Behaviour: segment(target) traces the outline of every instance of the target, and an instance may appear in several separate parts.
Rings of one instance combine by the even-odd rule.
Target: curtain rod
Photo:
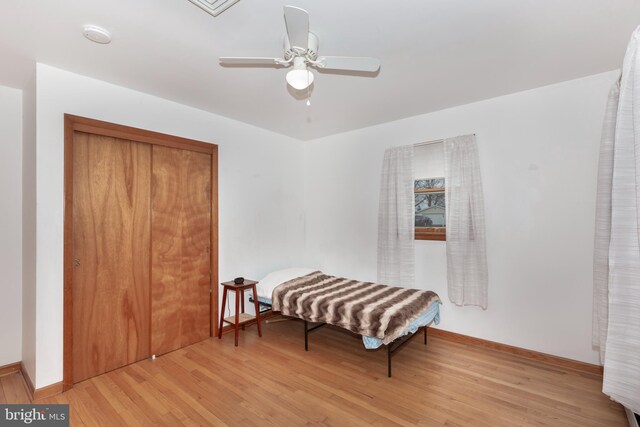
[[[442,143],[446,140],[444,139],[437,139],[435,140],[434,140],[418,143],[412,145],[415,147],[429,145],[438,143]],[[475,132],[472,136],[476,136]]]
[[[434,140],[418,143],[414,144],[414,147],[429,145],[439,143],[443,143],[444,141],[444,139],[436,139],[438,140]]]

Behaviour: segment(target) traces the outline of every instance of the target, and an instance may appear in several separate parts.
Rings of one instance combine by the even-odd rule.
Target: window
[[[446,240],[445,178],[440,178],[421,179],[415,180],[414,187],[415,209],[415,240]]]
[[[415,219],[415,240],[446,240],[445,207],[445,195],[444,144],[439,142],[418,144],[414,149],[414,175]]]

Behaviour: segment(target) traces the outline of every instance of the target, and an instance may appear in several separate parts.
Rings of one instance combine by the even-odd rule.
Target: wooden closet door
[[[162,354],[204,340],[210,336],[211,212],[211,155],[203,153],[160,146],[152,146],[152,244],[151,257],[152,261],[151,314],[151,354]]]
[[[150,224],[149,207],[150,203],[151,147],[147,144],[75,131],[73,147],[73,315],[73,382],[78,382],[142,359],[149,357],[150,239]]]

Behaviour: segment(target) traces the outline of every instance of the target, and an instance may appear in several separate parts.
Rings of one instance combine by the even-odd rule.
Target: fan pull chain
[[[308,71],[307,72],[307,100],[306,104],[307,106],[311,106],[310,99],[311,94],[310,89],[309,74],[312,72]]]

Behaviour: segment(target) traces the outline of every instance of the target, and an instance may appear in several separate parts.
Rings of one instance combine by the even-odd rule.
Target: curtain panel
[[[414,209],[413,146],[404,146],[385,150],[381,178],[378,225],[378,282],[388,285],[406,287],[414,287],[415,263],[414,244],[415,232]]]
[[[609,269],[609,247],[611,236],[611,208],[613,165],[613,156],[616,121],[620,91],[620,83],[618,80],[610,90],[607,105],[602,131],[599,157],[596,206],[593,278],[594,282],[593,297],[593,315],[592,344],[600,350],[600,361],[604,363],[608,323],[608,291]]]
[[[486,255],[484,206],[478,151],[474,134],[445,139],[444,144],[445,157],[446,241],[448,296],[450,301],[458,305],[476,305],[486,309],[488,300],[488,271]]]
[[[640,114],[638,110],[640,106],[640,57],[638,53],[640,33],[639,27],[633,34],[625,55],[614,130],[608,130],[610,136],[613,132],[613,159],[608,159],[608,139],[604,140],[605,145],[602,149],[605,155],[601,160],[600,167],[612,167],[611,181],[610,234],[608,249],[608,267],[607,290],[601,290],[600,273],[605,274],[606,270],[600,270],[605,261],[598,259],[594,269],[599,275],[594,277],[594,296],[602,300],[594,304],[594,316],[603,316],[600,310],[606,297],[608,314],[606,324],[598,322],[600,327],[606,326],[606,334],[603,338],[598,331],[598,343],[605,346],[603,392],[636,413],[640,413],[640,184]],[[605,204],[599,207],[598,227],[602,226],[600,221],[606,218],[606,190],[598,195],[598,202]],[[596,239],[606,237],[606,227],[602,230],[596,229]],[[603,175],[606,180],[610,171],[603,171]],[[595,246],[599,256],[601,248]],[[600,210],[605,210],[604,216]]]

